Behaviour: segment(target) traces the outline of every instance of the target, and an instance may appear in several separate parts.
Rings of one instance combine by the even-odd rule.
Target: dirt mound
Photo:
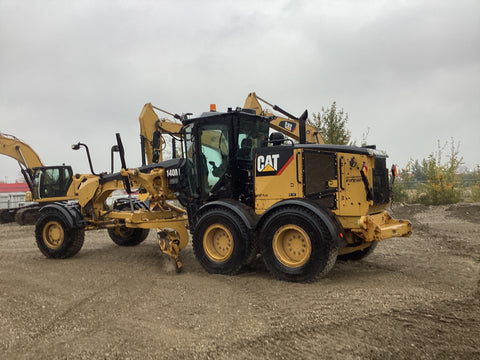
[[[476,224],[480,223],[480,203],[475,203],[471,204],[459,203],[461,204],[456,204],[448,206],[445,210],[453,216],[459,219],[471,222]]]

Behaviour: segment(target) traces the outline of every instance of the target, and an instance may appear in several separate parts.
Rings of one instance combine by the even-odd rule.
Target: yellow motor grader
[[[45,206],[35,228],[38,247],[47,257],[62,258],[73,256],[82,246],[86,229],[108,228],[112,238],[122,245],[136,245],[145,239],[147,229],[157,228],[161,249],[173,258],[180,270],[179,251],[187,245],[190,231],[195,256],[206,271],[221,274],[235,275],[260,253],[267,268],[277,280],[307,282],[326,275],[330,271],[338,257],[358,259],[368,255],[379,241],[393,237],[409,236],[412,231],[410,221],[393,219],[386,210],[390,200],[393,176],[389,177],[385,153],[374,148],[306,143],[306,112],[294,120],[299,124],[299,143],[277,136],[269,136],[270,124],[276,117],[259,115],[252,109],[230,108],[225,112],[209,111],[196,118],[180,117],[182,125],[178,133],[170,133],[181,140],[181,157],[127,169],[120,135],[117,140],[122,166],[121,172],[86,178],[78,189],[79,199],[77,204],[59,203]],[[131,197],[116,204],[113,210],[105,207],[105,201],[121,184],[128,193],[137,188],[148,195],[148,205]],[[172,200],[177,200],[183,207],[173,205]]]

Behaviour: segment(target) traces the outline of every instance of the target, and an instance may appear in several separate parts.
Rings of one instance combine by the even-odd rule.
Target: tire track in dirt
[[[82,313],[84,309],[92,306],[95,302],[99,302],[100,295],[104,294],[117,286],[117,284],[122,280],[118,280],[113,282],[108,287],[104,287],[89,294],[83,297],[78,300],[73,302],[65,309],[59,313],[52,316],[51,319],[33,333],[30,339],[34,341],[37,339],[53,332],[56,328],[61,327],[61,323],[72,323],[72,318],[76,317],[78,313]]]

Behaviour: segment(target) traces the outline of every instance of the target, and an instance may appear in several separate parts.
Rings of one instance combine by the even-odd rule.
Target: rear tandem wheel
[[[253,236],[241,218],[232,211],[222,208],[214,208],[205,211],[200,217],[194,231],[192,243],[195,255],[198,261],[207,272],[212,273],[231,275],[237,274],[241,269],[253,256],[253,252],[256,252],[255,241]]]
[[[344,261],[348,260],[357,261],[355,260],[360,260],[366,257],[372,253],[377,246],[378,242],[377,241],[373,241],[369,246],[361,250],[358,250],[350,253],[339,255],[338,256],[338,260]]]
[[[322,219],[311,211],[300,206],[286,206],[275,211],[269,215],[261,229],[260,249],[267,269],[279,280],[294,282],[309,282],[326,275],[331,269],[335,263],[338,251],[331,233]]]

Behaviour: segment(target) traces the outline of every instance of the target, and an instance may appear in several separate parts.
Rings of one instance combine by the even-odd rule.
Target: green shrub
[[[474,181],[471,186],[471,188],[472,200],[476,202],[480,202],[480,166],[477,166],[475,170],[472,175],[473,175],[473,179]]]
[[[438,150],[430,155],[420,163],[418,160],[410,160],[405,169],[401,171],[399,176],[393,187],[393,197],[394,201],[410,203],[421,203],[427,205],[436,205],[458,203],[461,199],[461,181],[458,170],[463,160],[459,155],[458,147],[452,139],[450,143],[450,151],[446,162],[442,162],[442,156],[448,143],[445,143],[442,147],[438,141]],[[477,189],[472,189],[473,197],[480,197],[480,190],[477,183]]]

